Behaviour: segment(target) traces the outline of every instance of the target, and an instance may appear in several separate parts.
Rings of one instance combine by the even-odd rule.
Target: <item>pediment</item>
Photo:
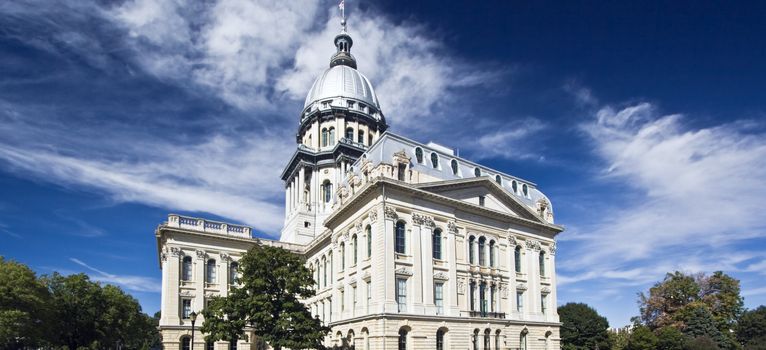
[[[419,189],[437,194],[453,199],[465,202],[478,206],[480,201],[479,196],[484,196],[484,207],[507,214],[547,224],[535,213],[528,206],[523,203],[514,195],[498,185],[487,177],[445,181],[417,185]]]

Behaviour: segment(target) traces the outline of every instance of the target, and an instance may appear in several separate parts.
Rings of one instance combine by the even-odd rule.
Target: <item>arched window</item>
[[[367,257],[369,258],[371,257],[372,245],[372,239],[371,226],[369,225],[367,225],[365,229],[367,238]]]
[[[326,147],[328,145],[329,135],[327,128],[323,128],[321,132],[321,145],[322,147]]]
[[[407,350],[407,331],[405,328],[401,328],[399,331],[398,346],[398,350]]]
[[[480,167],[479,169],[478,167],[474,169],[474,173],[476,177],[480,177],[481,176],[481,172]]]
[[[495,178],[496,183],[500,185],[502,185],[502,179],[500,175],[496,175]]]
[[[523,184],[522,187],[522,191],[524,196],[527,197],[528,195],[528,186],[525,184]]]
[[[324,200],[325,203],[330,203],[332,199],[332,184],[329,180],[325,180],[322,186],[323,190]]]
[[[238,347],[237,341],[239,341],[235,338],[229,342],[229,350],[237,350],[237,345]]]
[[[345,268],[345,244],[343,241],[340,245],[341,261],[341,270],[339,271],[343,271]]]
[[[318,260],[316,263],[316,269],[313,268],[313,264],[312,267],[311,266],[312,270],[313,271],[315,272],[315,277],[316,287],[319,288],[321,287],[320,265]]]
[[[442,329],[438,329],[436,335],[436,350],[444,350],[444,332]]]
[[[491,333],[490,329],[485,329],[484,334],[484,350],[490,350],[490,333]]]
[[[485,245],[486,241],[485,237],[480,237],[478,241],[478,249],[479,265],[484,266],[486,265],[486,258]]]
[[[495,266],[495,242],[493,239],[489,244],[489,254],[490,266],[493,267]]]
[[[214,342],[210,341],[206,341],[205,345],[205,349],[208,350],[213,350],[215,349]]]
[[[190,344],[191,338],[187,336],[185,336],[181,338],[181,350],[191,350]]]
[[[471,311],[475,311],[475,293],[476,283],[473,281],[471,281],[469,286],[470,288],[469,292],[470,298],[470,309]]]
[[[419,147],[418,146],[415,150],[416,159],[419,164],[422,164],[423,162],[423,152],[421,148]]]
[[[473,350],[479,350],[479,329],[475,329],[473,335]]]
[[[397,179],[400,181],[405,181],[406,177],[406,165],[402,163],[399,163],[397,167]]]
[[[469,262],[471,264],[475,264],[475,254],[474,250],[475,238],[474,236],[470,236],[469,239],[469,248],[468,246]]]
[[[514,253],[515,270],[517,273],[521,273],[521,248],[520,246],[516,246]]]
[[[455,159],[451,160],[451,167],[453,174],[454,175],[458,175],[458,169],[459,171],[458,164],[458,163]]]
[[[431,159],[432,167],[436,169],[437,168],[439,168],[439,161],[438,154],[437,154],[433,152],[431,154]]]
[[[229,267],[229,283],[231,284],[235,284],[237,283],[238,275],[238,263],[236,262],[232,262]]]
[[[501,331],[499,330],[497,330],[495,336],[495,349],[501,349]]]
[[[328,253],[327,265],[325,266],[325,270],[329,272],[331,282],[334,277],[333,273],[334,269],[334,264],[333,255],[332,251]]]
[[[207,261],[206,268],[206,282],[211,284],[216,282],[216,262],[214,259],[210,259]]]
[[[487,310],[486,293],[486,283],[482,282],[479,285],[479,293],[480,309],[482,317],[486,317]]]
[[[369,135],[368,133],[368,144],[371,145],[372,145],[373,141],[373,136],[371,132]]]
[[[512,188],[514,194],[518,194],[518,184],[514,179],[511,184]]]
[[[405,254],[406,250],[405,233],[405,223],[402,221],[397,221],[395,229],[395,252],[401,254]]]
[[[357,235],[355,233],[352,237],[352,239],[351,248],[353,253],[352,256],[353,265],[356,265],[358,260],[358,256],[357,251],[358,251],[358,247],[357,243],[358,243]]]
[[[354,132],[353,128],[347,128],[346,130],[345,137],[347,140],[353,142],[354,138]]]
[[[357,142],[360,143],[364,143],[365,140],[364,135],[364,131],[360,130],[358,131],[358,135]]]
[[[546,275],[545,266],[545,252],[541,251],[539,255],[539,266],[540,276],[544,276]]]
[[[183,258],[182,265],[182,279],[185,281],[191,281],[192,277],[192,259],[190,256],[186,256]]]
[[[432,242],[433,258],[436,259],[442,259],[441,244],[442,237],[442,233],[441,229],[435,229],[432,236]]]
[[[527,331],[525,330],[521,332],[520,339],[520,345],[519,349],[522,350],[527,350]]]
[[[323,282],[323,286],[327,286],[328,266],[328,261],[324,256],[322,259],[323,270],[322,268],[323,276],[322,274]]]
[[[335,129],[336,128],[332,127],[330,128],[329,129],[329,145],[334,145],[335,143]]]

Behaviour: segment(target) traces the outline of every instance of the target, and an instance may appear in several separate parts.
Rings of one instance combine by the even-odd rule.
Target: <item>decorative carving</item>
[[[503,298],[507,298],[508,296],[508,289],[509,289],[507,284],[501,284],[500,289],[502,299]]]
[[[551,255],[555,255],[556,253],[557,247],[556,242],[552,242],[549,248],[549,250]]]
[[[403,164],[407,165],[410,164],[410,159],[407,155],[404,149],[401,150],[393,154],[393,159],[395,164]]]
[[[230,256],[228,254],[224,253],[219,253],[221,261],[226,262],[228,262],[232,260]]]
[[[357,222],[355,225],[355,229],[357,233],[361,233],[362,231],[362,224],[361,222]]]
[[[374,209],[370,211],[369,216],[371,222],[375,222],[377,221],[378,213],[376,209]]]
[[[384,209],[384,213],[386,218],[395,220],[398,219],[398,216],[396,212],[392,207],[386,206]]]
[[[532,239],[528,239],[526,242],[526,248],[532,250],[536,251],[540,251],[541,250],[541,246],[539,241]]]
[[[541,293],[543,294],[547,294],[551,293],[551,289],[548,287],[544,287],[541,289]]]
[[[196,250],[196,254],[197,258],[202,259],[204,259],[206,255],[205,251],[201,250]]]
[[[183,290],[179,292],[179,295],[183,297],[193,297],[193,293],[192,295],[191,291],[185,290]]]
[[[435,227],[435,223],[433,218],[429,216],[415,213],[413,213],[412,216],[413,223],[417,225],[423,225],[429,227]]]
[[[515,236],[513,235],[511,235],[508,237],[509,241],[509,245],[513,247],[519,245],[519,244]]]
[[[167,261],[167,254],[166,252],[162,252],[160,255],[161,261],[163,262]]]
[[[395,274],[397,275],[412,276],[413,274],[411,270],[405,267],[402,267],[395,270]]]
[[[436,280],[448,280],[449,278],[447,274],[442,272],[437,272],[439,273],[435,273],[433,277]]]
[[[465,284],[463,280],[459,280],[457,284],[458,294],[465,294]]]
[[[179,257],[183,255],[182,251],[179,248],[175,247],[169,247],[168,252],[169,250],[170,255],[175,257]]]
[[[362,278],[363,280],[368,281],[371,279],[371,275],[368,269],[363,273]]]
[[[516,290],[521,291],[525,291],[527,290],[527,286],[525,284],[521,283],[520,283],[516,286]]]
[[[447,225],[448,229],[449,232],[455,234],[459,231],[458,230],[456,223],[457,222],[450,220]]]

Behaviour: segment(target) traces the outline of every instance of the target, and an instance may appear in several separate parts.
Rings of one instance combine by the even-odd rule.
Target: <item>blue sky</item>
[[[558,239],[559,304],[577,300],[594,306],[617,328],[638,313],[635,295],[674,269],[692,273],[722,270],[740,279],[747,307],[766,304],[766,223],[761,212],[766,205],[766,34],[764,5],[754,2],[553,2],[348,2],[349,26],[359,67],[373,82],[392,131],[423,142],[434,141],[459,149],[461,155],[537,183],[553,202],[557,222],[568,228]],[[334,2],[215,0],[47,1],[0,2],[0,255],[24,262],[43,274],[85,272],[97,280],[118,284],[138,298],[149,314],[159,310],[160,273],[153,232],[171,211],[253,225],[262,237],[276,237],[282,222],[283,197],[279,174],[294,147],[294,135],[303,99],[314,78],[327,66],[338,24]]]

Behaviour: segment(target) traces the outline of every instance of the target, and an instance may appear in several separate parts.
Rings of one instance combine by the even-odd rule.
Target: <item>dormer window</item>
[[[525,184],[523,184],[522,187],[522,191],[524,196],[527,197],[528,197],[529,193],[528,192],[528,186]]]
[[[495,180],[498,185],[502,185],[502,179],[500,175],[496,175],[495,178]]]
[[[431,153],[431,159],[432,167],[436,169],[440,168],[439,167],[439,162],[438,155],[435,153]]]
[[[511,186],[514,194],[518,194],[518,183],[514,180],[513,179]]]
[[[478,167],[474,169],[474,173],[476,177],[480,177],[481,176],[481,172],[480,167],[479,169]]]
[[[354,107],[354,102],[352,101],[347,101],[347,106],[349,109],[353,109]]]
[[[419,147],[418,146],[415,150],[415,152],[417,163],[422,164],[423,162],[423,150]]]
[[[361,103],[359,105],[359,110],[366,113],[367,112],[366,105],[365,105]]]
[[[457,161],[453,159],[451,162],[451,166],[453,174],[454,175],[458,175],[458,170],[459,170],[458,166],[458,162]]]

